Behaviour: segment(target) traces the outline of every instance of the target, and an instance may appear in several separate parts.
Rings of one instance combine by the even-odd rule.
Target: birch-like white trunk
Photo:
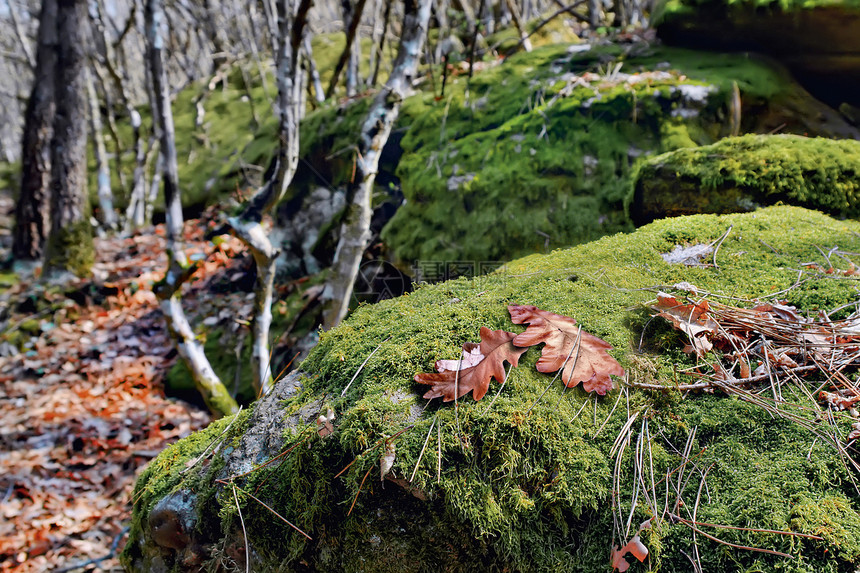
[[[330,278],[323,296],[326,301],[323,326],[327,330],[338,325],[347,314],[354,284],[363,254],[370,238],[371,203],[373,187],[378,168],[380,155],[399,113],[401,102],[410,94],[412,81],[415,76],[427,30],[433,0],[404,0],[404,21],[397,55],[392,72],[385,86],[375,97],[362,126],[358,147],[355,175],[348,188],[348,196],[351,200],[341,231]]]
[[[129,107],[130,118],[133,131],[133,146],[135,157],[135,166],[133,172],[129,204],[126,211],[125,232],[129,233],[145,224],[146,208],[146,196],[145,171],[146,156],[140,131],[141,125],[141,116],[134,107]]]
[[[100,220],[102,227],[108,230],[115,230],[117,221],[113,206],[113,198],[111,185],[110,168],[107,156],[102,119],[98,97],[95,87],[91,69],[85,65],[84,74],[88,99],[91,136],[95,153],[97,177],[97,194],[100,210]]]
[[[313,56],[313,52],[310,34],[305,34],[303,41],[303,55],[307,64],[313,87],[315,99],[318,103],[323,103],[325,100],[325,93],[321,82],[321,78]]]
[[[520,14],[520,12],[515,0],[506,0],[506,4],[510,11],[511,17],[520,36],[521,40],[520,42],[526,52],[532,52],[532,45],[528,33],[525,28],[523,20]]]
[[[278,251],[272,244],[262,224],[263,217],[272,210],[284,195],[297,169],[299,148],[299,124],[301,113],[303,83],[300,76],[302,72],[298,59],[307,15],[313,0],[277,0],[277,9],[279,41],[276,57],[276,80],[278,88],[278,106],[280,111],[279,132],[279,146],[265,182],[250,200],[241,215],[229,219],[229,223],[238,237],[247,245],[255,260],[257,271],[257,279],[252,324],[252,379],[259,395],[265,395],[272,389],[273,381],[270,360],[269,334],[272,318],[273,282]]]
[[[161,150],[164,160],[163,178],[166,207],[166,236],[168,260],[168,267],[165,277],[154,288],[167,322],[169,332],[176,345],[179,354],[190,371],[195,385],[214,415],[226,415],[238,412],[238,406],[214,371],[185,315],[181,302],[181,286],[195,270],[187,261],[182,243],[183,218],[178,183],[178,171],[174,127],[169,90],[162,52],[164,45],[160,30],[164,17],[163,0],[147,0],[144,10],[149,64],[155,100],[154,118],[160,129]]]

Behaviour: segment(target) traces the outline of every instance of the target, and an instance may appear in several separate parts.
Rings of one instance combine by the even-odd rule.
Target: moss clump
[[[253,500],[239,499],[257,569],[367,571],[494,570],[525,571],[607,571],[615,511],[636,524],[654,515],[641,490],[634,505],[636,448],[641,446],[654,470],[659,516],[666,494],[672,507],[679,492],[689,510],[702,487],[697,520],[736,527],[813,533],[824,539],[807,539],[740,529],[707,529],[708,533],[735,544],[777,550],[792,558],[728,548],[700,535],[696,543],[704,569],[726,571],[851,571],[859,565],[860,500],[839,452],[806,428],[822,427],[804,394],[787,382],[782,388],[785,417],[775,416],[744,400],[720,396],[637,391],[594,398],[577,389],[565,391],[534,369],[539,351],[527,352],[502,389],[495,383],[485,400],[461,399],[457,405],[423,401],[413,374],[431,369],[435,359],[456,357],[463,342],[476,340],[479,326],[522,331],[507,316],[508,303],[531,304],[576,318],[585,330],[607,340],[633,380],[676,384],[696,361],[681,352],[681,337],[653,324],[642,305],[654,296],[645,288],[688,280],[704,291],[751,299],[775,293],[809,313],[855,301],[855,282],[808,270],[798,282],[797,264],[820,258],[819,245],[838,245],[842,252],[859,252],[860,225],[795,207],[771,207],[752,214],[688,217],[658,221],[631,234],[608,237],[572,249],[522,258],[490,276],[423,287],[406,296],[360,308],[342,326],[327,333],[290,382],[293,391],[267,398],[252,411],[247,428],[220,454],[228,477],[315,538],[307,540]],[[200,528],[194,539],[206,548],[210,566],[245,546],[231,489],[225,488],[195,504]],[[688,526],[662,518],[643,534],[653,571],[687,571],[694,540]],[[660,255],[678,244],[714,241],[730,224],[734,228],[719,250],[719,267],[693,268],[667,264]],[[194,455],[188,453],[143,476],[137,490],[173,491],[177,482],[160,480]],[[146,506],[139,506],[126,559],[147,552]],[[394,445],[393,481],[380,482],[379,461],[386,443]],[[316,433],[316,418],[330,407],[336,414],[334,435],[321,439]],[[183,482],[183,489],[210,492],[222,487],[203,474]],[[613,455],[613,445],[631,416],[636,416],[627,446]],[[686,442],[695,454],[682,480],[677,478]],[[837,414],[830,432],[846,432],[852,420]],[[253,456],[244,444],[262,441],[269,444]],[[649,354],[636,354],[641,339]]]
[[[793,12],[823,8],[860,8],[860,1],[856,0],[661,0],[655,7],[652,18],[652,22],[656,27],[677,17],[695,14],[698,9],[704,6],[718,7],[723,9],[737,12],[746,11],[758,12],[762,14],[768,11]]]
[[[400,143],[404,153],[396,171],[406,200],[381,234],[400,261],[492,261],[579,243],[632,228],[622,206],[635,165],[646,156],[683,147],[709,144],[729,134],[730,99],[735,83],[742,94],[741,132],[768,131],[782,122],[791,133],[825,129],[793,116],[789,110],[808,110],[810,100],[777,65],[745,56],[704,53],[678,49],[641,47],[627,52],[615,45],[598,45],[587,48],[557,44],[517,55],[475,77],[467,89],[466,78],[455,78],[442,100],[425,93],[406,100],[402,112],[411,125]]]
[[[67,271],[79,277],[87,277],[95,261],[95,254],[91,226],[87,218],[66,226],[60,230],[51,232],[45,245],[45,256],[46,268],[56,270]]]
[[[635,180],[630,210],[633,220],[640,224],[662,217],[699,213],[721,213],[753,210],[759,206],[783,202],[821,210],[840,217],[857,217],[860,213],[860,142],[849,140],[835,140],[787,135],[749,135],[735,138],[726,138],[712,145],[673,151],[647,160],[640,167]]]

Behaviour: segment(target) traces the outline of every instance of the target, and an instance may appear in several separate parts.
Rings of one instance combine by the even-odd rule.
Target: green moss
[[[692,15],[698,7],[707,6],[721,7],[736,11],[747,10],[760,12],[767,10],[786,12],[794,12],[822,8],[856,8],[860,7],[858,0],[663,0],[655,6],[652,18],[653,25],[657,26],[678,16]]]
[[[127,568],[144,556],[141,552],[144,541],[142,535],[146,527],[146,518],[157,502],[165,496],[192,483],[197,487],[198,499],[210,501],[215,489],[211,482],[223,466],[223,458],[211,455],[222,447],[228,447],[244,429],[250,411],[246,410],[232,416],[228,416],[215,421],[205,429],[169,446],[154,459],[141,474],[133,492],[134,512],[130,537],[121,556],[121,560]],[[209,480],[210,485],[201,488],[198,482]]]
[[[88,276],[95,260],[95,254],[91,226],[88,219],[83,220],[69,225],[58,231],[50,233],[45,248],[45,257],[46,267],[58,270],[66,270],[79,277],[84,277]]]
[[[708,533],[735,544],[782,551],[793,558],[732,549],[699,535],[696,544],[706,571],[851,571],[859,564],[860,500],[837,450],[804,427],[817,425],[825,434],[837,430],[803,407],[807,399],[789,383],[784,384],[782,409],[805,424],[771,414],[748,402],[723,396],[634,391],[594,399],[579,389],[565,391],[533,368],[539,354],[533,348],[510,373],[503,390],[496,383],[482,402],[465,397],[455,405],[421,400],[424,388],[413,382],[414,373],[431,370],[435,359],[456,357],[463,342],[476,340],[479,326],[521,331],[507,316],[508,303],[532,304],[576,318],[585,330],[609,341],[632,380],[676,384],[696,360],[680,352],[681,339],[654,325],[643,305],[654,296],[649,287],[689,281],[704,291],[745,298],[765,297],[775,292],[808,313],[855,301],[855,282],[808,270],[798,282],[798,263],[820,259],[819,245],[837,245],[842,252],[859,252],[860,224],[797,208],[771,207],[752,214],[721,216],[705,215],[659,221],[630,234],[607,237],[577,248],[519,259],[493,275],[426,286],[406,296],[359,308],[342,326],[326,333],[301,368],[306,374],[299,393],[284,404],[284,415],[296,421],[275,452],[289,451],[278,464],[251,473],[237,482],[315,538],[312,543],[274,520],[271,513],[248,500],[242,511],[261,569],[275,563],[287,570],[298,570],[300,561],[312,569],[364,571],[369,563],[379,563],[378,571],[421,570],[606,571],[613,534],[613,502],[627,520],[636,482],[633,473],[636,443],[649,444],[660,508],[680,492],[690,510],[702,485],[697,521],[747,528],[795,531],[822,536],[822,541],[741,529],[705,528]],[[687,571],[694,541],[688,526],[662,518],[643,534],[653,571]],[[714,241],[731,225],[734,229],[719,249],[719,267],[692,268],[667,264],[660,255],[678,244]],[[238,540],[230,501],[213,495],[211,503],[198,505],[203,523],[229,540]],[[392,476],[412,482],[427,498],[419,500],[391,481],[380,485],[378,464],[385,439],[397,448]],[[631,441],[619,456],[619,493],[610,494],[616,459],[609,454],[621,429],[635,413]],[[324,439],[313,434],[315,416],[330,406],[337,414],[334,435]],[[683,480],[668,486],[662,476],[675,480],[682,462],[678,453],[690,439],[693,458]],[[641,492],[633,512],[633,526],[652,516]],[[173,466],[143,475],[138,491],[173,470]],[[184,487],[211,488],[212,482],[190,481]],[[843,433],[851,420],[837,416],[836,423]],[[636,354],[640,341],[649,353]]]
[[[860,213],[860,179],[857,174],[860,163],[860,143],[852,140],[835,140],[785,135],[760,136],[749,135],[735,138],[726,138],[712,145],[678,150],[649,159],[641,165],[636,180],[631,210],[635,220],[646,221],[668,215],[751,210],[758,206],[782,202],[814,208],[842,217],[857,217]]]
[[[20,162],[12,163],[0,162],[0,189],[5,189],[13,196],[17,198],[20,175]]]
[[[409,117],[411,126],[401,143],[405,153],[397,171],[407,201],[384,230],[382,236],[401,260],[491,261],[577,243],[632,228],[621,207],[627,182],[637,157],[660,150],[712,142],[721,135],[717,121],[732,83],[721,78],[717,85],[685,77],[686,69],[654,73],[655,66],[667,52],[629,58],[613,46],[571,53],[566,45],[556,45],[517,55],[474,78],[466,95],[466,79],[454,80],[449,94],[442,101],[428,95],[412,97],[404,103],[402,114]],[[601,79],[565,88],[570,74],[582,75],[588,72],[602,74]],[[699,105],[690,102],[685,94],[710,89],[709,97]],[[647,72],[642,81],[626,81],[626,73]],[[611,72],[620,64],[622,76]]]

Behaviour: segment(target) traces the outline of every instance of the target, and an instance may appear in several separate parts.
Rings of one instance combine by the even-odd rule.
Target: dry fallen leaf
[[[684,351],[695,352],[699,357],[703,356],[714,346],[707,338],[708,334],[716,334],[718,330],[718,325],[709,314],[709,305],[706,299],[694,305],[686,305],[681,303],[675,297],[660,291],[657,295],[657,304],[652,306],[653,309],[659,311],[657,316],[663,317],[672,322],[675,327],[688,335],[691,344]]]
[[[562,315],[556,314],[527,305],[510,305],[508,309],[515,324],[528,324],[526,331],[516,336],[513,340],[514,345],[524,347],[545,343],[541,356],[536,365],[538,372],[550,373],[563,369],[561,378],[566,386],[573,387],[582,382],[584,390],[604,395],[615,387],[610,376],[624,377],[624,370],[618,362],[606,352],[613,347],[603,340],[577,328],[575,319]]]
[[[516,335],[502,330],[493,331],[483,326],[480,331],[481,340],[480,344],[466,343],[463,348],[463,363],[471,363],[481,356],[473,366],[462,368],[457,360],[441,360],[436,362],[437,373],[420,373],[415,375],[414,379],[417,383],[432,385],[431,389],[423,395],[425,399],[441,397],[447,402],[463,396],[471,391],[474,399],[479,400],[485,395],[489,387],[491,377],[500,382],[504,380],[504,361],[516,367],[519,357],[528,349],[515,347],[511,342]]]

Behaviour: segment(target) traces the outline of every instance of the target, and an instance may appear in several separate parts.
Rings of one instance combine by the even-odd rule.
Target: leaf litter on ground
[[[3,420],[0,442],[0,572],[38,572],[63,569],[112,555],[85,570],[120,571],[114,541],[124,544],[123,533],[130,519],[132,487],[138,471],[167,445],[204,427],[210,420],[209,414],[195,406],[165,397],[162,380],[176,357],[150,285],[163,274],[166,262],[162,227],[127,238],[97,238],[94,280],[83,280],[52,289],[24,280],[0,297],[0,330],[4,351],[0,360],[0,414]],[[191,314],[202,320],[204,313],[232,323],[237,308],[251,314],[247,293],[223,293],[215,301],[205,292],[204,283],[236,275],[241,244],[234,238],[221,238],[216,246],[202,237],[206,226],[189,220],[185,236],[189,257],[199,261],[195,284],[183,299]],[[38,329],[30,325],[25,336],[20,327],[38,319]],[[222,317],[221,309],[231,309]]]

